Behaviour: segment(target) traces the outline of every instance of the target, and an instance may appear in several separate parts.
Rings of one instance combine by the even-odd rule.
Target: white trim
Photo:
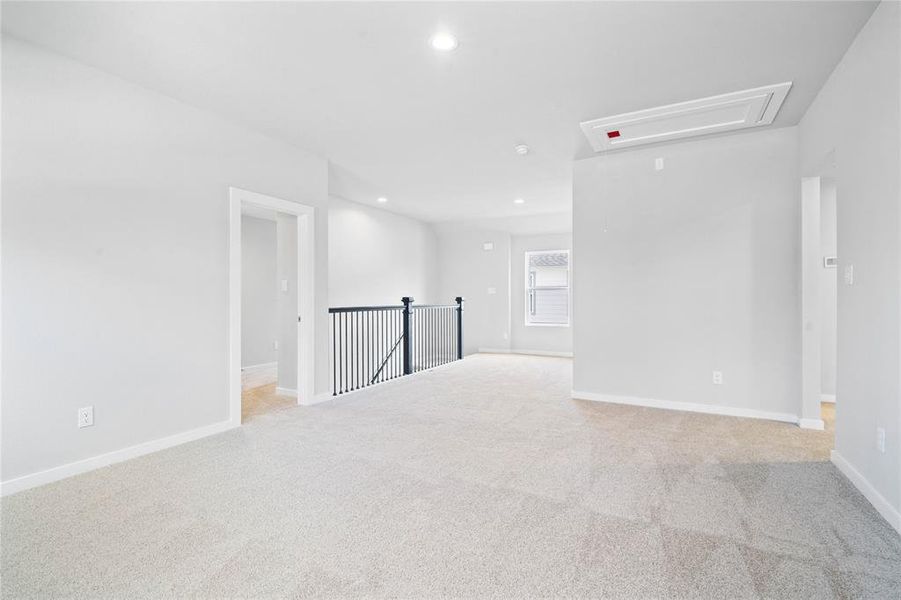
[[[242,367],[241,378],[243,390],[251,389],[277,382],[277,362],[266,363]]]
[[[533,350],[498,349],[492,348],[480,348],[478,348],[478,353],[505,354],[533,355],[535,356],[562,357],[573,358],[573,352],[557,351]]]
[[[817,430],[821,430],[821,431],[825,429],[824,421],[821,419],[815,419],[801,418],[798,422],[799,427],[803,429]]]
[[[296,398],[298,395],[298,390],[289,388],[276,387],[276,394],[279,395],[294,397]],[[297,403],[300,404],[300,402]]]
[[[277,368],[278,363],[275,361],[273,362],[256,364],[254,365],[243,366],[241,369],[243,373],[248,374],[256,373],[267,370],[273,368]]]
[[[0,495],[4,496],[94,470],[168,448],[227,431],[237,426],[232,421],[228,420],[194,429],[163,438],[143,443],[27,475],[0,483]]]
[[[771,420],[795,424],[799,423],[797,415],[718,405],[713,405],[634,397],[610,395],[574,390],[571,393],[572,398],[577,399],[671,410],[701,413],[748,418]]]
[[[297,374],[299,385],[297,395],[299,405],[314,397],[314,356],[315,342],[314,319],[315,285],[315,209],[310,206],[229,186],[229,372],[228,376],[229,394],[228,400],[229,420],[235,425],[239,425],[241,420],[241,226],[242,205],[248,204],[297,216],[298,292],[298,357]]]
[[[830,458],[833,463],[863,495],[897,532],[901,535],[901,512],[890,504],[888,500],[878,492],[874,486],[856,469],[844,458],[836,450],[832,450]]]
[[[830,403],[836,403],[836,395],[832,394],[821,394],[821,402]]]

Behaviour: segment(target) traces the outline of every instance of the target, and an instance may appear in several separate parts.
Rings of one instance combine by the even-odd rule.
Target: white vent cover
[[[777,84],[649,109],[583,122],[581,128],[596,152],[755,127],[772,123],[791,87],[791,82]]]

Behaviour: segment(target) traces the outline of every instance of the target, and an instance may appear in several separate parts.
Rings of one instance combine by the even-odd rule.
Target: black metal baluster
[[[335,362],[336,351],[335,342],[336,339],[335,334],[335,316],[333,313],[331,316],[332,341],[333,349],[332,365],[333,383],[333,396],[336,395]]]
[[[364,333],[363,340],[364,367],[363,372],[362,386],[364,387],[368,385],[369,377],[369,363],[370,361],[368,347],[369,342],[368,329],[368,323],[370,311],[365,311],[362,316],[364,321],[363,332]]]
[[[360,388],[359,384],[360,366],[361,356],[359,350],[360,321],[361,313],[356,310],[354,320],[355,324],[354,337],[354,360],[355,364],[354,381],[354,391]]]

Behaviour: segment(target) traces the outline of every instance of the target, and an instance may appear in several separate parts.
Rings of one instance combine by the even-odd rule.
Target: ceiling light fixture
[[[378,197],[377,200],[378,203],[382,203],[383,204],[387,202],[389,200],[385,197]]]
[[[516,204],[520,205],[525,203],[525,200],[522,198],[518,198],[514,199],[513,203]]]
[[[530,151],[530,147],[525,144],[518,144],[514,146],[514,148],[515,152],[520,155],[527,155]]]
[[[432,36],[430,40],[430,43],[433,48],[437,50],[447,52],[455,50],[458,46],[458,41],[456,37],[449,33],[445,32],[439,32]]]

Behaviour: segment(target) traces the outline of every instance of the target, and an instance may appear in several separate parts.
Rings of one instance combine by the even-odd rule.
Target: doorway
[[[821,259],[819,288],[820,318],[821,406],[821,416],[826,430],[834,433],[836,396],[837,351],[837,303],[838,281],[837,220],[837,190],[835,178],[830,177],[820,177],[820,251]]]
[[[229,420],[235,425],[260,414],[291,405],[309,403],[312,399],[313,381],[313,278],[314,250],[313,229],[314,209],[308,206],[236,188],[230,188],[229,211]]]
[[[825,430],[834,434],[836,417],[838,292],[840,264],[838,254],[837,201],[838,189],[834,175],[834,160],[826,160],[821,175],[803,178],[801,189],[801,234],[802,317],[801,321],[802,359],[802,393],[799,424],[802,428]]]

